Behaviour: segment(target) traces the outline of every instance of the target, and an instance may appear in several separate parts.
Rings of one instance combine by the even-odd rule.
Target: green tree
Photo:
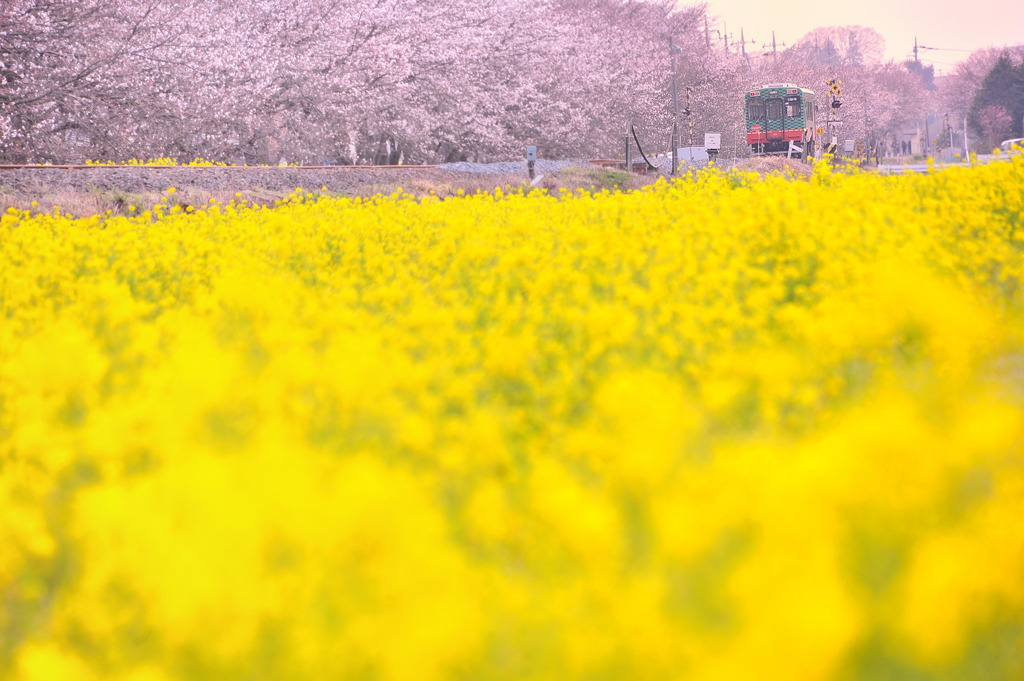
[[[975,132],[986,137],[985,142],[993,146],[1000,142],[995,137],[1008,134],[1012,137],[1024,136],[1024,76],[1024,61],[1016,62],[1005,52],[999,58],[987,74],[973,100],[969,114],[970,123]],[[1000,108],[1010,117],[1009,127],[992,125],[992,114]]]
[[[920,61],[910,60],[904,64],[908,71],[918,76],[926,89],[930,91],[935,91],[937,87],[934,80],[934,66],[925,66]]]
[[[850,30],[845,60],[846,64],[856,66],[864,66],[864,55],[860,46],[860,38],[855,30]]]

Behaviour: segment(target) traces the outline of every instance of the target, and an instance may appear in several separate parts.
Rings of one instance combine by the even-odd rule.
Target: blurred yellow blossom
[[[6,211],[0,229],[0,676],[17,681],[376,678],[382,681],[478,679],[872,680],[905,678],[1019,681],[1024,670],[1024,332],[1024,156],[991,165],[896,177],[832,171],[821,163],[809,179],[711,171],[633,192],[494,193],[417,199],[403,193],[351,199],[302,191],[265,211],[242,198],[183,211],[166,201],[139,215],[70,219],[61,212]]]

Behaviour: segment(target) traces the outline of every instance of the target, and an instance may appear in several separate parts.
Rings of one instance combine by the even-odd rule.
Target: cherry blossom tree
[[[127,109],[132,107],[127,77],[130,70],[155,57],[161,45],[174,40],[174,36],[157,29],[168,11],[183,11],[188,3],[184,1],[172,9],[155,0],[116,3],[99,0],[7,0],[0,11],[0,127],[4,133],[0,141],[0,153],[12,159],[51,155],[69,140],[101,140],[108,126],[104,121],[112,108]]]
[[[678,48],[678,86],[691,86],[708,121],[733,94],[735,59],[708,49],[703,40],[704,6],[680,7],[668,0],[444,0],[304,0],[296,5],[278,0],[6,0],[0,16],[0,155],[7,161],[62,161],[85,155],[104,158],[198,156],[248,163],[305,162],[420,162],[519,155],[524,144],[539,144],[548,156],[608,155],[620,151],[626,121],[632,117],[666,151],[672,116],[670,38]]]
[[[817,28],[801,37],[790,51],[795,56],[834,66],[847,65],[851,67],[882,63],[885,48],[885,39],[874,29],[862,26],[830,26]]]
[[[981,108],[976,115],[978,126],[986,144],[991,147],[995,147],[1001,139],[1011,136],[1013,120],[1010,114],[1004,106],[993,104]]]

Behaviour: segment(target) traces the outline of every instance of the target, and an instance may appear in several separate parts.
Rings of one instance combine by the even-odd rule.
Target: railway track
[[[103,170],[114,169],[195,170],[199,171],[210,170],[251,170],[255,169],[266,170],[280,169],[285,170],[314,170],[319,171],[352,170],[415,170],[436,168],[437,165],[345,165],[319,166],[215,166],[161,165],[50,165],[29,164],[23,165],[0,164],[0,171],[11,170]]]

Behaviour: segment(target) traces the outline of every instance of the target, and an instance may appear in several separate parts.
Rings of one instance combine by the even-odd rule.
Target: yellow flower
[[[360,678],[445,680],[466,678],[849,679],[889,673],[925,678],[1020,678],[1019,633],[1024,627],[1024,497],[1022,373],[1024,157],[987,165],[892,178],[817,165],[810,178],[710,171],[632,192],[501,192],[418,199],[403,192],[352,199],[297,191],[271,208],[236,198],[194,211],[165,198],[149,211],[71,218],[61,211],[6,210],[0,220],[0,631],[4,632],[3,673],[13,679]]]

